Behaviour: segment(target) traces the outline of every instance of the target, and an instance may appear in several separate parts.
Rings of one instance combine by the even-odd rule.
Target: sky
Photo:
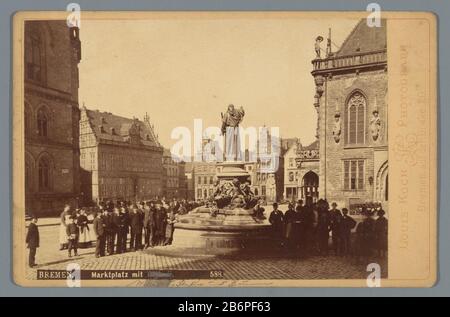
[[[203,128],[220,125],[221,112],[225,112],[228,104],[244,107],[246,113],[242,123],[242,127],[255,126],[279,127],[281,137],[299,137],[304,146],[315,141],[317,115],[313,105],[315,92],[311,60],[315,58],[314,41],[319,34],[327,38],[328,28],[332,29],[332,41],[339,47],[356,24],[358,20],[324,18],[320,19],[288,18],[266,16],[257,18],[228,15],[197,18],[192,15],[173,18],[159,17],[136,20],[125,19],[103,20],[83,20],[80,31],[82,59],[79,65],[80,81],[79,99],[80,105],[126,117],[142,119],[147,112],[164,147],[170,147],[177,141],[171,139],[171,130],[184,125],[193,131],[194,119],[203,119]]]

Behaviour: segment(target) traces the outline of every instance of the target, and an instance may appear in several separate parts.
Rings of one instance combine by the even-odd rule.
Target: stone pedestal
[[[198,207],[187,214],[179,217],[175,227],[172,249],[180,251],[188,255],[223,255],[238,254],[242,252],[256,252],[260,249],[267,247],[270,236],[270,225],[267,220],[255,219],[253,209],[235,208],[228,206],[214,211],[212,207]],[[242,183],[248,179],[249,175],[245,170],[243,162],[226,162],[218,164],[222,171],[216,175],[221,183],[237,179]]]
[[[250,175],[249,174],[244,168],[244,162],[238,161],[227,161],[217,164],[218,167],[221,167],[221,172],[216,174],[217,178],[222,182],[227,181],[232,181],[233,179],[237,179],[242,183],[243,183],[248,179]]]

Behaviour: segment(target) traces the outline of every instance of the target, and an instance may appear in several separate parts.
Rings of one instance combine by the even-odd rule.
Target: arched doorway
[[[319,179],[318,175],[314,172],[313,171],[309,171],[303,176],[301,190],[301,196],[304,201],[308,204],[313,202],[317,200],[319,196],[318,187],[319,189]]]
[[[387,208],[387,204],[389,196],[388,193],[388,163],[386,160],[380,167],[376,175],[375,194],[375,200],[378,201],[382,203],[383,208]]]

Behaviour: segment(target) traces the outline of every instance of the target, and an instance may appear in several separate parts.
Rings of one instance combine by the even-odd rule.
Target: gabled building
[[[82,191],[85,202],[94,202],[104,200],[114,200],[118,199],[133,200],[149,199],[162,195],[163,169],[163,148],[158,141],[147,114],[142,122],[135,118],[131,119],[96,110],[90,110],[84,107],[81,109],[80,132],[80,160],[82,171]]]
[[[163,175],[162,192],[162,196],[168,199],[176,198],[185,199],[187,198],[187,178],[185,174],[185,167],[186,163],[177,159],[175,161],[169,149],[164,149],[163,156],[163,167],[164,171]]]
[[[318,128],[317,133],[319,141],[320,162],[319,175],[319,197],[326,198],[329,202],[336,201],[341,207],[346,206],[353,212],[359,204],[367,202],[381,202],[384,209],[388,208],[388,116],[388,74],[386,28],[386,20],[382,20],[381,27],[369,27],[364,19],[358,23],[337,52],[331,53],[331,47],[327,47],[327,55],[323,58],[318,58],[312,61],[313,67],[312,75],[316,86],[315,101],[314,105],[318,113]]]

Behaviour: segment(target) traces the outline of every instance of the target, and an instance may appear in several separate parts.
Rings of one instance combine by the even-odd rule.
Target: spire
[[[150,121],[150,119],[147,112],[146,112],[144,116],[144,122],[149,123]]]
[[[160,145],[158,134],[155,133],[154,125],[150,122],[150,118],[147,112],[146,112],[143,119],[144,123],[147,127],[150,133],[149,137],[154,140],[157,145]]]

